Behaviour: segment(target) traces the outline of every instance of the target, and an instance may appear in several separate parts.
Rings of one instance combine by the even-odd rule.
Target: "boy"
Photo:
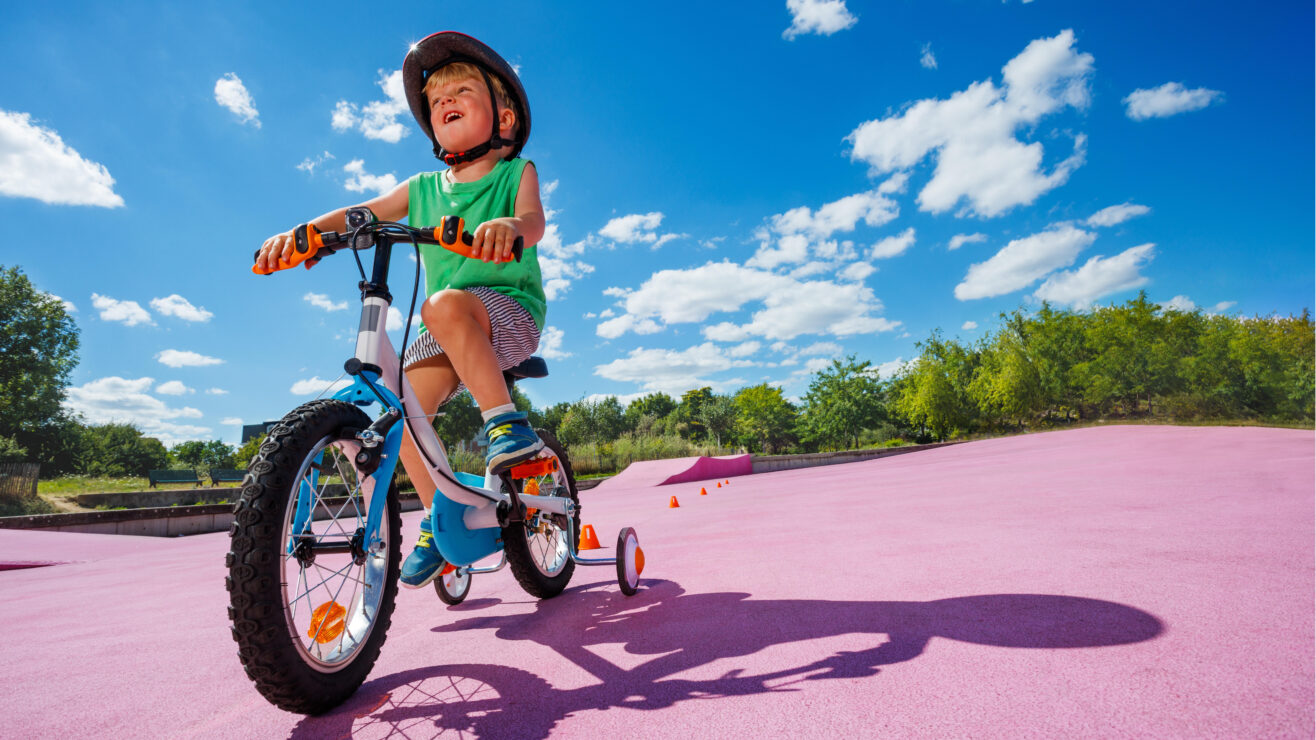
[[[517,156],[529,135],[530,120],[527,96],[514,70],[493,49],[462,33],[439,32],[412,46],[403,64],[403,80],[411,110],[422,130],[432,139],[435,156],[450,166],[448,170],[418,174],[388,193],[364,203],[382,220],[407,219],[412,226],[437,226],[445,215],[458,215],[478,227],[473,231],[475,257],[465,257],[431,245],[420,246],[427,298],[419,311],[425,328],[404,354],[403,366],[419,404],[430,414],[466,386],[482,412],[490,444],[486,464],[497,473],[533,456],[544,446],[510,398],[501,372],[528,358],[537,347],[547,307],[535,248],[546,228],[534,164]],[[435,579],[444,563],[432,539],[430,510],[435,490],[425,464],[407,428],[400,456],[426,510],[418,543],[402,566],[402,585],[418,589]],[[267,239],[255,263],[269,269],[293,254],[294,239],[292,230]],[[325,214],[311,222],[321,230],[344,231],[346,207]],[[508,261],[518,235],[526,244],[521,262]]]

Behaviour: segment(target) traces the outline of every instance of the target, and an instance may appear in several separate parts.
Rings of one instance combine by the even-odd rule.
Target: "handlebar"
[[[381,224],[375,222],[365,223],[353,232],[342,233],[333,231],[321,232],[312,224],[300,224],[294,231],[295,251],[287,261],[281,259],[273,270],[263,271],[254,264],[251,272],[258,274],[271,274],[275,271],[292,268],[309,260],[319,260],[343,249],[353,248],[353,235],[359,243],[366,237],[364,245],[355,248],[368,248],[381,238],[389,239],[393,243],[410,242],[413,236],[416,243],[436,245],[463,256],[472,257],[473,235],[464,229],[464,219],[457,216],[444,216],[439,227],[416,228],[395,223]],[[521,261],[524,249],[524,237],[517,236],[512,248],[512,256],[517,262]],[[253,262],[259,257],[260,249],[253,255]],[[493,260],[500,263],[506,260]]]

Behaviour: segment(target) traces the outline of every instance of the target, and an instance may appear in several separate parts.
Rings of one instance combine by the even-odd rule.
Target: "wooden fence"
[[[36,463],[0,463],[0,498],[15,501],[27,499],[35,499],[37,495],[37,485],[40,465]]]

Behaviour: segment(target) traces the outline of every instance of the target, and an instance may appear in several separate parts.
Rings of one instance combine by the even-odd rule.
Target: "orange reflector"
[[[592,525],[585,525],[581,532],[577,550],[602,549]]]
[[[637,546],[634,557],[637,576],[643,572],[645,561],[643,550]]]
[[[539,482],[535,479],[532,478],[525,481],[522,493],[529,495],[539,495],[540,491]]]
[[[312,612],[312,619],[307,636],[322,644],[327,643],[337,638],[344,631],[346,609],[334,601],[330,601],[319,606]]]
[[[554,472],[558,469],[558,460],[554,457],[547,457],[529,461],[513,467],[509,472],[513,479],[523,479],[547,475]]]
[[[449,563],[442,569],[440,573],[440,577],[445,576],[456,571],[457,567]]]

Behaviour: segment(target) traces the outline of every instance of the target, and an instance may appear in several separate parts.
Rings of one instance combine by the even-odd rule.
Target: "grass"
[[[38,493],[43,496],[62,498],[87,493],[110,493],[144,491],[150,490],[148,477],[120,477],[73,475],[38,481]],[[223,483],[217,486],[202,485],[206,489],[236,488],[241,485],[237,483]]]

